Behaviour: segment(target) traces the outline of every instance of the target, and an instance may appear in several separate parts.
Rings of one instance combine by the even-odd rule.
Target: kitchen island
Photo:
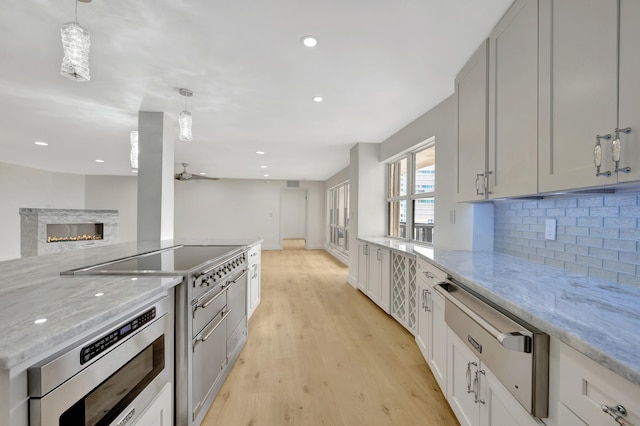
[[[167,240],[156,242],[136,242],[70,251],[62,253],[0,262],[0,319],[2,326],[0,333],[0,423],[21,426],[28,424],[28,404],[27,369],[32,365],[92,335],[107,322],[122,317],[147,301],[166,295],[172,296],[172,288],[182,282],[182,277],[81,276],[77,277],[61,277],[59,272],[184,244],[251,246],[260,240],[252,240]]]

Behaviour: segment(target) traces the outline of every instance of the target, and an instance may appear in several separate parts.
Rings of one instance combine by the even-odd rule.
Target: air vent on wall
[[[287,187],[290,188],[299,188],[300,186],[300,181],[296,180],[297,181],[292,181],[288,180],[287,183]]]

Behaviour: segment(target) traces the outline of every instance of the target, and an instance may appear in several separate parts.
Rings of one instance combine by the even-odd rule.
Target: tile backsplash
[[[532,200],[510,200],[494,202],[494,250],[528,259],[532,261],[615,282],[640,285],[640,193],[622,193],[620,194],[578,195]],[[554,219],[558,222],[556,240],[545,240],[545,223],[547,219]]]

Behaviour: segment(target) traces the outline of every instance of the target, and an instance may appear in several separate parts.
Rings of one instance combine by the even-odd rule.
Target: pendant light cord
[[[75,22],[78,22],[77,15],[77,10],[78,0],[76,0],[75,3]]]

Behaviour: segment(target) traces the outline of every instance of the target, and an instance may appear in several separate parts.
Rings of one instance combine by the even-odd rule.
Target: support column
[[[140,111],[138,128],[139,134],[139,155],[137,207],[137,241],[155,241],[173,238],[174,208],[174,125],[163,112],[148,112]]]

